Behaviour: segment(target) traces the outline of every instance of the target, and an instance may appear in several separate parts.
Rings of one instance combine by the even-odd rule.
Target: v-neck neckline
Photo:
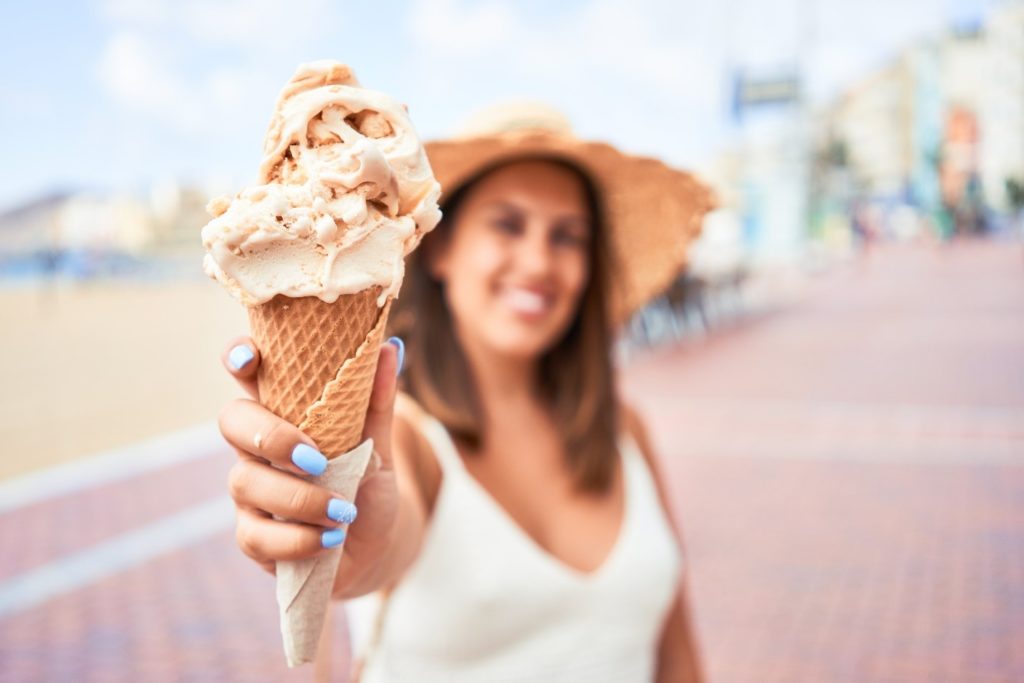
[[[607,573],[617,560],[625,541],[629,523],[631,519],[630,508],[631,503],[629,470],[624,451],[620,443],[616,445],[621,472],[623,492],[622,512],[615,540],[602,562],[592,570],[586,571],[571,565],[542,546],[539,541],[526,531],[510,513],[472,473],[466,466],[451,436],[440,422],[435,422],[436,426],[443,432],[446,445],[455,463],[488,505],[496,511],[497,515],[532,552],[559,573],[577,582],[584,583],[592,583],[597,581]]]

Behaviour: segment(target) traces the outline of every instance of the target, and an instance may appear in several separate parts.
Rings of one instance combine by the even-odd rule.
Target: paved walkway
[[[867,261],[829,274],[794,305],[698,343],[660,353],[632,366],[626,380],[648,415],[674,487],[690,553],[696,615],[711,680],[758,683],[806,681],[977,683],[1024,681],[1024,260],[1019,246],[964,242],[943,249],[887,247]]]
[[[696,619],[711,682],[1007,682],[1024,680],[1024,263],[1018,246],[965,242],[944,249],[885,247],[868,262],[830,272],[787,308],[637,360],[624,373],[628,391],[647,414],[673,488],[686,535]],[[83,471],[71,468],[0,484],[0,681],[309,681],[309,672],[284,669],[271,579],[247,562],[234,547],[222,487],[230,459],[210,426],[127,450]],[[343,631],[338,629],[338,652],[344,652]]]

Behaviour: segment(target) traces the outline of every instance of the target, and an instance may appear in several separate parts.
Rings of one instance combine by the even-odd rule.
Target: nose
[[[547,234],[546,226],[538,224],[531,223],[520,240],[516,252],[518,268],[521,274],[539,278],[547,277],[552,269],[555,256]]]

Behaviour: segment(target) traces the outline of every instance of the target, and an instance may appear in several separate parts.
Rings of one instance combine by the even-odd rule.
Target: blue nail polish
[[[401,338],[395,336],[388,338],[387,342],[395,346],[397,350],[397,368],[396,375],[400,375],[402,371],[404,363],[405,350],[404,343]]]
[[[315,475],[319,475],[323,473],[327,466],[327,460],[325,456],[312,447],[303,443],[301,443],[293,449],[291,457],[293,463],[301,469],[310,474]]]
[[[357,513],[356,506],[347,501],[339,499],[331,499],[328,505],[327,516],[334,521],[347,524],[351,524],[356,519]]]
[[[253,360],[254,354],[252,350],[246,345],[239,345],[232,348],[228,355],[228,360],[230,364],[236,371],[240,370]]]
[[[344,529],[330,529],[322,533],[321,540],[322,546],[325,548],[333,548],[343,543],[346,535]]]

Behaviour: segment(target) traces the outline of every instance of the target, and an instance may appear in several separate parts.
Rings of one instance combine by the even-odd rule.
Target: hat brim
[[[587,141],[539,131],[514,131],[495,135],[427,142],[425,146],[432,169],[442,188],[442,200],[483,170],[519,159],[542,157],[555,157],[574,163],[586,172],[597,185],[605,212],[614,263],[610,313],[615,323],[625,322],[633,312],[666,289],[686,265],[688,249],[700,233],[704,216],[717,205],[713,192],[689,173],[672,168],[655,159],[628,155],[605,143]]]

